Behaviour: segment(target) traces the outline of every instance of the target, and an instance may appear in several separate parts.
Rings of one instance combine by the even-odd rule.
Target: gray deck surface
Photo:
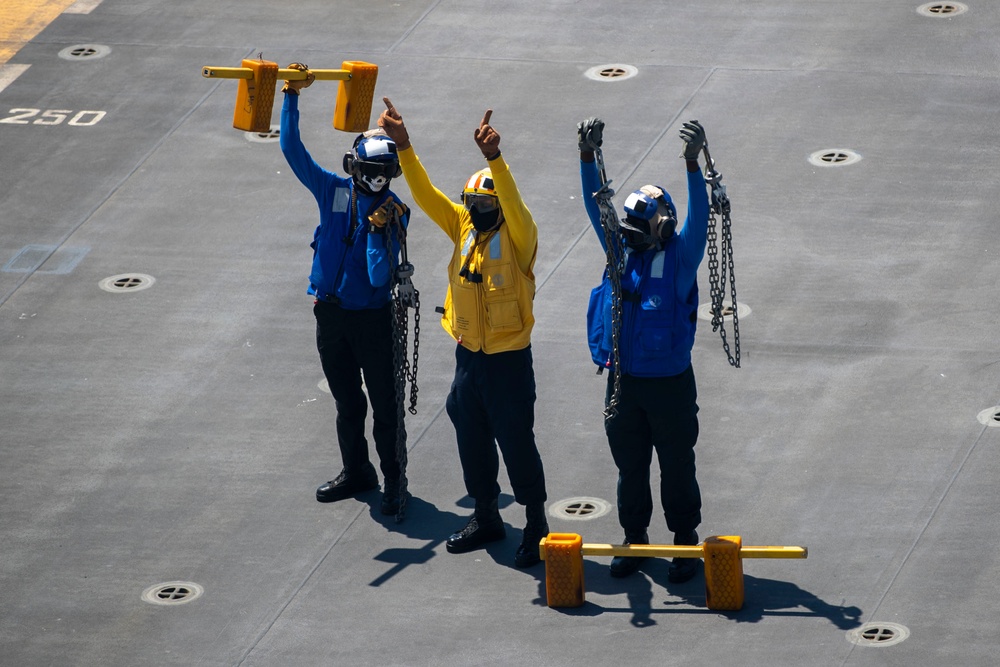
[[[979,0],[951,18],[921,15],[918,1],[509,2],[261,2],[105,0],[88,14],[62,14],[9,62],[30,67],[0,93],[0,118],[14,109],[71,110],[59,125],[0,124],[0,665],[595,665],[599,664],[880,665],[997,665],[1000,562],[996,541],[1000,432],[976,417],[999,403],[996,321],[1000,139],[999,5]],[[514,175],[540,229],[533,347],[538,388],[536,435],[545,465],[550,506],[575,497],[614,503],[616,475],[602,428],[602,388],[587,352],[584,322],[588,292],[599,280],[604,260],[580,200],[575,124],[591,114],[605,118],[607,172],[619,194],[654,181],[685,203],[678,128],[690,117],[701,120],[732,200],[738,300],[752,311],[741,319],[742,369],[731,368],[711,327],[701,322],[693,357],[700,393],[699,477],[705,501],[701,535],[741,535],[746,545],[806,545],[809,559],[745,561],[746,604],[738,613],[708,611],[703,578],[671,585],[659,559],[625,581],[608,577],[606,558],[586,557],[586,606],[575,610],[546,607],[544,565],[518,571],[512,563],[524,519],[501,472],[507,539],[477,553],[450,555],[443,542],[471,512],[444,403],[453,370],[453,345],[432,309],[443,301],[451,243],[419,210],[411,223],[410,254],[422,303],[418,415],[407,417],[412,503],[402,524],[378,514],[378,492],[331,505],[316,503],[314,488],[340,471],[331,396],[323,392],[307,280],[317,210],[273,143],[253,142],[230,125],[237,83],[201,78],[203,65],[230,66],[259,51],[269,60],[336,69],[344,59],[380,65],[376,97],[392,97],[435,184],[453,196],[482,161],[471,134],[488,106]],[[337,170],[353,136],[330,128],[337,83],[318,82],[302,96],[302,137],[320,163]],[[580,533],[586,542],[619,542],[621,535],[614,510],[587,521],[549,516],[552,531]],[[140,597],[151,585],[192,581],[205,591],[186,605],[153,605]],[[908,629],[908,639],[891,645],[855,644],[849,637],[865,624]],[[155,277],[150,288],[121,294],[100,289],[101,280],[123,274]],[[807,158],[826,149],[851,149],[863,159],[847,166],[815,167]],[[633,65],[637,76],[596,82],[584,72],[607,63]],[[58,52],[78,43],[111,47],[105,57],[67,61]],[[655,543],[671,539],[658,510],[649,533]],[[702,303],[707,299],[707,266],[702,263]],[[410,201],[402,178],[393,187]]]

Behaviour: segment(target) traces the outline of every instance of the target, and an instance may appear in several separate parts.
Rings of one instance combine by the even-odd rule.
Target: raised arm
[[[488,163],[510,238],[515,250],[520,268],[525,274],[530,274],[537,249],[538,230],[530,211],[524,203],[510,170],[500,151],[500,135],[490,124],[493,109],[487,109],[481,122],[474,132],[474,140]]]
[[[285,94],[281,112],[279,141],[282,152],[296,177],[316,196],[322,191],[330,173],[317,164],[302,143],[299,130],[299,116],[298,103],[300,90],[309,86],[313,79],[307,77],[307,79],[298,81],[287,81],[282,89]],[[306,66],[299,63],[291,63],[289,69],[307,70]]]
[[[685,144],[681,157],[686,160],[688,197],[687,216],[683,227],[678,234],[680,266],[681,270],[678,274],[678,292],[686,295],[695,282],[698,267],[704,256],[707,242],[707,234],[709,203],[705,180],[697,161],[698,156],[706,142],[705,132],[698,121],[690,121],[685,123],[680,135]]]
[[[383,100],[387,108],[379,117],[378,124],[396,144],[401,168],[416,205],[455,242],[459,241],[462,214],[467,214],[462,206],[453,202],[442,192],[432,184],[423,166],[412,147],[406,127],[401,116],[389,99],[385,96]]]
[[[603,185],[596,160],[596,151],[602,146],[604,123],[600,118],[592,117],[578,123],[578,146],[580,153],[580,170],[583,202],[592,226],[603,249],[607,251],[605,236],[601,219],[601,210],[593,194]]]

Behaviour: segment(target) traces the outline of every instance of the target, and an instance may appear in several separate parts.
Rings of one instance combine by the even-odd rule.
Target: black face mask
[[[626,245],[634,251],[641,251],[646,250],[654,246],[657,241],[649,233],[649,222],[629,215],[627,218],[620,220],[620,226],[624,239]]]
[[[490,232],[498,226],[500,209],[496,209],[492,211],[484,213],[480,213],[477,209],[474,208],[469,210],[473,225],[478,232]]]

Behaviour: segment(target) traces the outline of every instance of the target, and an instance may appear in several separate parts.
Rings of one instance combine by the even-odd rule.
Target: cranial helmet
[[[500,211],[499,199],[495,189],[490,169],[486,168],[476,172],[468,180],[462,192],[462,203],[469,212],[474,226],[479,231],[489,231],[496,227],[499,221]]]
[[[391,179],[400,176],[402,172],[398,160],[396,143],[380,129],[374,129],[357,136],[351,150],[344,157],[344,170],[353,177],[355,184],[367,194],[376,194],[387,187]]]
[[[628,195],[624,205],[626,217],[620,221],[627,245],[635,249],[642,250],[668,242],[673,236],[677,224],[676,211],[669,194],[662,188],[654,185],[646,185]]]
[[[465,186],[462,193],[462,203],[466,204],[467,195],[485,195],[497,197],[490,168],[486,168],[476,172],[470,177]]]

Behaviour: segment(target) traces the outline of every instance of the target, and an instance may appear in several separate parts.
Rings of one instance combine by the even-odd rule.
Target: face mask
[[[478,209],[474,208],[469,210],[473,225],[478,232],[487,232],[491,231],[498,226],[500,209],[498,208],[488,212],[481,213]]]
[[[352,153],[345,157],[345,170],[352,174],[355,185],[365,194],[371,195],[380,193],[387,187],[391,179],[398,172],[398,162],[388,162],[368,161],[352,158]]]
[[[390,179],[384,176],[370,177],[363,175],[353,177],[354,184],[361,192],[367,195],[374,195],[379,193],[388,187]]]
[[[620,226],[624,239],[626,245],[634,251],[641,251],[649,249],[655,245],[655,239],[648,233],[649,225],[648,221],[630,216],[620,220]]]

